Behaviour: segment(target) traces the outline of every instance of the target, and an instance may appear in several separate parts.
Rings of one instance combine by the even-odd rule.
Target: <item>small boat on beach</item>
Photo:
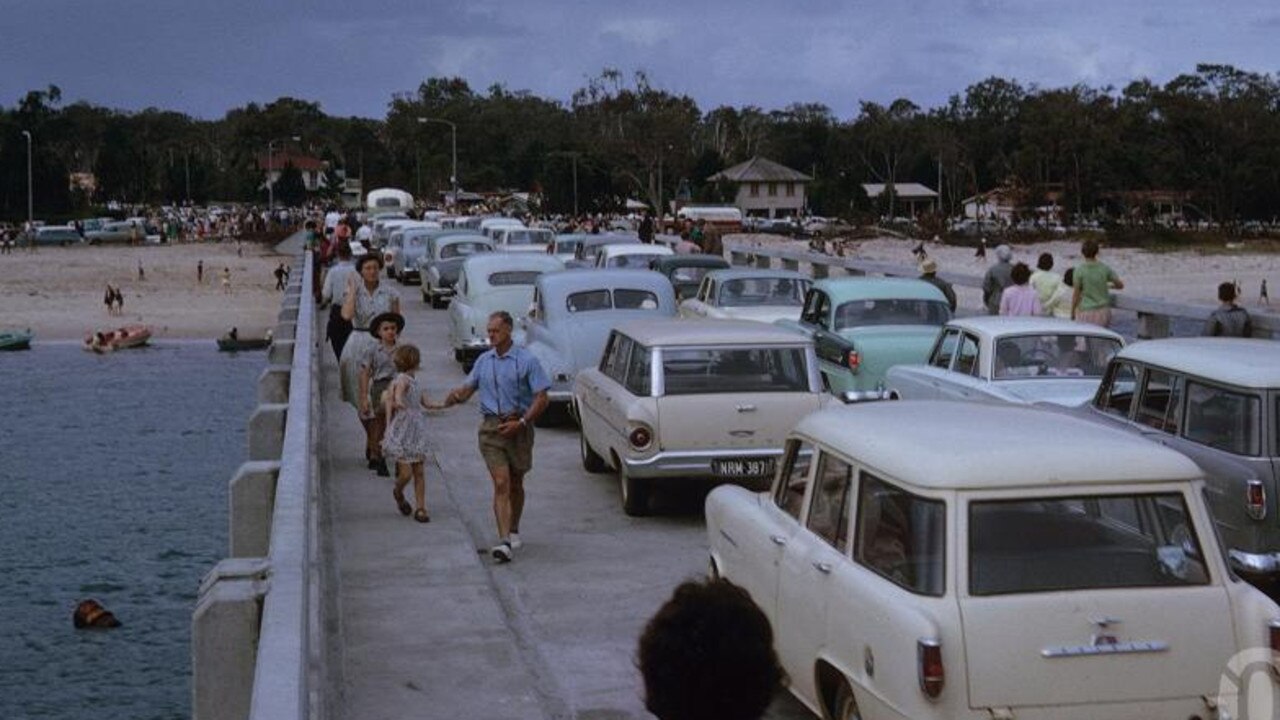
[[[151,337],[152,332],[150,327],[143,325],[131,325],[107,331],[97,331],[86,336],[84,342],[84,350],[100,353],[105,353],[117,350],[139,347],[146,345]]]
[[[30,344],[35,334],[29,329],[24,330],[0,330],[0,351],[9,351],[26,350],[30,349]]]

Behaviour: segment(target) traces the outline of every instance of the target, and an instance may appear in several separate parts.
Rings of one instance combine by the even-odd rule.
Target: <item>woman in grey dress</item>
[[[359,411],[359,367],[376,341],[369,332],[369,326],[374,317],[387,312],[400,313],[400,301],[396,292],[380,280],[383,261],[375,252],[360,258],[356,264],[356,272],[348,276],[341,313],[343,318],[350,321],[353,326],[353,332],[344,348],[339,362],[342,398]]]
[[[430,403],[417,375],[420,364],[420,353],[415,345],[405,344],[395,349],[392,358],[399,373],[391,383],[386,401],[389,423],[381,444],[384,454],[395,459],[397,472],[393,496],[401,513],[407,516],[412,510],[402,494],[405,487],[412,478],[417,509],[412,511],[418,522],[429,522],[425,501],[425,486],[424,463],[429,450],[427,419],[425,409],[441,409],[443,405]]]

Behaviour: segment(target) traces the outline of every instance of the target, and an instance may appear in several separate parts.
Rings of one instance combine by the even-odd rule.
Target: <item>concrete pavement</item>
[[[337,621],[327,631],[336,717],[366,720],[413,718],[489,719],[568,718],[603,720],[651,717],[643,710],[642,687],[634,659],[637,638],[644,624],[680,581],[705,573],[707,554],[700,491],[670,493],[654,518],[629,518],[621,512],[614,475],[590,475],[581,469],[574,428],[539,429],[521,534],[526,544],[510,565],[494,565],[485,550],[496,541],[489,479],[476,449],[475,432],[479,419],[475,400],[431,417],[435,456],[427,464],[427,502],[432,522],[422,525],[400,515],[391,497],[391,481],[364,468],[362,431],[353,409],[339,401],[336,361],[326,343],[322,353],[321,477],[326,511],[322,523],[335,582],[325,592]],[[397,287],[408,323],[404,337],[423,351],[423,376],[428,393],[437,400],[464,378],[447,345],[447,313],[422,305],[418,287]],[[770,718],[812,717],[785,693],[770,710]]]

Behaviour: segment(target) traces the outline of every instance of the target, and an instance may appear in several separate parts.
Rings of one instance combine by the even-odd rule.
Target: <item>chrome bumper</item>
[[[1227,552],[1233,569],[1239,572],[1255,575],[1267,575],[1280,573],[1280,553],[1252,553],[1232,549]]]
[[[723,476],[714,474],[711,467],[713,460],[730,458],[759,459],[769,458],[780,459],[784,453],[780,447],[768,449],[729,449],[678,451],[662,451],[642,459],[620,458],[629,476],[637,478],[704,477],[736,481],[759,479],[767,476]]]

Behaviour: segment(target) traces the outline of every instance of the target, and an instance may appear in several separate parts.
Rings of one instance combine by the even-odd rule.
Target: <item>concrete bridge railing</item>
[[[230,480],[229,557],[216,565],[203,580],[192,625],[193,689],[192,715],[195,720],[299,720],[323,716],[318,680],[324,665],[318,630],[321,626],[319,593],[322,564],[319,559],[315,434],[318,428],[318,365],[315,312],[309,293],[314,269],[305,253],[292,283],[287,287],[265,367],[257,383],[258,403],[248,423],[248,459]]]
[[[738,241],[725,242],[725,250],[733,265],[800,270],[807,267],[815,278],[830,277],[833,269],[838,269],[849,275],[876,275],[898,277],[918,277],[919,271],[915,266],[827,254]],[[1144,339],[1169,337],[1172,319],[1184,319],[1202,322],[1206,320],[1214,308],[1202,305],[1179,303],[1118,293],[1115,297],[1115,310],[1135,313],[1137,317],[1137,338]],[[1256,337],[1274,337],[1280,334],[1280,315],[1250,310]],[[983,276],[941,271],[939,276],[956,286],[981,289]]]

